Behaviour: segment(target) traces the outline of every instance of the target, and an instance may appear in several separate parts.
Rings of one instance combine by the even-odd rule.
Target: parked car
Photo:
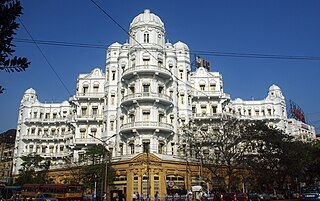
[[[301,193],[299,197],[299,199],[300,201],[304,201],[313,200],[313,201],[320,200],[320,187],[318,186],[309,186],[307,187],[302,187],[301,189]]]
[[[34,200],[35,201],[58,201],[58,199],[51,196],[53,195],[46,193],[42,194],[38,194]]]
[[[261,201],[270,201],[271,199],[270,194],[266,192],[261,192],[263,193],[259,193],[258,195]]]
[[[248,193],[248,200],[251,201],[260,201],[261,200],[259,194],[258,193],[250,192],[252,193]]]
[[[223,201],[248,201],[248,197],[246,193],[232,192],[234,193],[224,193],[223,196]]]

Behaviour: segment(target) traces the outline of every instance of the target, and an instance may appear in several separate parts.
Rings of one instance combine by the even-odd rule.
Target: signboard
[[[301,108],[295,104],[292,100],[289,100],[289,112],[288,116],[291,118],[293,118],[302,122],[306,123],[304,114]]]

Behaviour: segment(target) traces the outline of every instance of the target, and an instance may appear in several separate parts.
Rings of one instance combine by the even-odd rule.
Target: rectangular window
[[[164,143],[162,142],[160,142],[158,146],[158,153],[160,154],[164,154]]]
[[[212,112],[213,114],[217,113],[217,106],[212,106]]]
[[[45,119],[50,119],[50,114],[48,113],[45,114]]]
[[[181,100],[181,104],[184,104],[184,96],[185,98],[184,94],[181,94],[180,98]]]
[[[93,91],[96,95],[98,92],[99,86],[98,85],[94,85],[96,86],[93,86]]]
[[[133,94],[135,93],[135,89],[134,86],[130,86],[129,89],[130,89],[130,93]]]
[[[159,86],[158,89],[158,93],[160,94],[164,93],[163,92],[164,87],[163,86]]]
[[[93,107],[92,110],[92,114],[93,116],[97,116],[98,110],[98,108],[97,107]]]
[[[200,85],[200,89],[201,91],[205,91],[205,85]]]
[[[150,144],[149,142],[144,142],[143,145],[143,152],[148,153],[149,152]]]
[[[86,95],[88,92],[88,86],[83,86],[83,95]]]
[[[94,137],[96,137],[97,130],[95,129],[91,129],[91,135]]]
[[[112,80],[114,81],[116,77],[116,72],[114,71],[112,71]]]
[[[171,143],[171,155],[174,155],[174,143]]]
[[[148,94],[149,92],[150,85],[146,84],[144,84],[143,87],[143,92],[144,94]]]
[[[87,130],[84,129],[80,130],[80,138],[86,138],[86,131]]]
[[[201,112],[202,114],[206,114],[206,107],[207,106],[203,105],[201,107]]]
[[[135,58],[131,60],[131,67],[135,67]]]
[[[143,121],[149,121],[150,119],[150,111],[143,111]]]
[[[179,70],[180,74],[180,79],[183,79],[183,70]]]
[[[164,122],[164,114],[160,113],[159,112],[158,121],[159,122]]]
[[[163,61],[162,60],[158,60],[158,67],[161,68],[163,64]]]
[[[255,116],[259,116],[259,110],[256,110],[255,112]]]
[[[216,87],[216,85],[214,84],[210,84],[210,91],[215,91]]]
[[[111,95],[111,105],[114,105],[115,103],[115,95],[113,95],[115,94]]]
[[[133,154],[135,153],[135,148],[133,143],[129,144],[130,149],[130,153]]]
[[[114,121],[112,119],[110,122],[110,131],[113,131],[114,129]]]
[[[192,113],[195,114],[196,112],[196,106],[192,106]]]
[[[81,110],[81,114],[82,116],[86,116],[87,114],[87,107],[82,107]]]
[[[143,58],[143,64],[144,66],[148,66],[149,64],[150,59],[148,58]]]

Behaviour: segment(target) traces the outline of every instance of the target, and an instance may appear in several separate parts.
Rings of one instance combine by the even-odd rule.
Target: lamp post
[[[108,199],[108,177],[107,179],[108,173],[108,158],[109,160],[108,154],[105,154],[105,164],[106,162],[105,169],[104,185],[106,196],[107,201]],[[101,139],[94,136],[90,134],[89,135],[89,136],[100,141],[101,142],[102,142],[105,147],[106,150],[109,151],[108,146],[109,145],[105,142],[112,138],[116,136],[116,134],[114,134],[106,139],[107,140],[101,140]],[[95,182],[95,188],[94,193],[96,197],[96,180]]]

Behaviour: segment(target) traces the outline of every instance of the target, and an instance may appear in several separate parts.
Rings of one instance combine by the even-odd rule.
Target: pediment
[[[136,162],[147,161],[151,161],[158,162],[163,161],[160,158],[151,153],[141,153],[139,154],[133,158],[132,157],[131,162]]]

